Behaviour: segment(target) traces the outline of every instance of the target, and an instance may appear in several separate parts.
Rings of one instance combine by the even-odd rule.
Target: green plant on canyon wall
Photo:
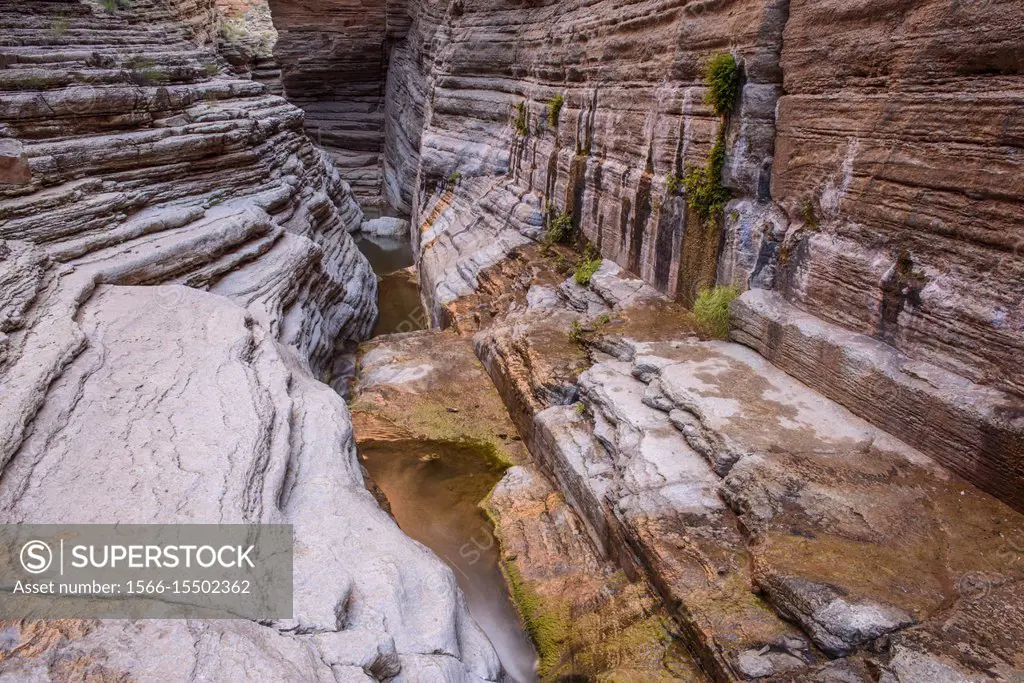
[[[588,286],[593,276],[601,266],[603,259],[599,256],[585,256],[577,265],[574,274],[574,278],[576,283],[582,286]]]
[[[571,215],[566,212],[559,212],[551,218],[544,240],[546,244],[565,244],[571,240],[573,232],[573,228]]]
[[[528,133],[527,113],[525,101],[520,101],[516,106],[516,117],[514,121],[514,127],[518,134],[525,137]]]
[[[714,144],[704,168],[690,167],[681,181],[684,188],[688,205],[694,210],[706,225],[713,225],[722,215],[731,195],[730,191],[723,185],[721,178],[725,160],[725,145],[724,134],[720,133]]]
[[[717,286],[713,288],[703,288],[693,306],[693,313],[699,324],[708,335],[721,339],[727,339],[729,331],[729,307],[732,302],[740,293],[736,287],[730,286]]]
[[[732,54],[722,53],[711,57],[704,62],[703,80],[707,89],[706,100],[721,120],[716,139],[704,167],[689,167],[681,180],[689,207],[697,213],[705,225],[712,226],[721,218],[731,195],[730,190],[723,185],[721,178],[725,163],[726,150],[725,135],[728,119],[737,97],[740,83],[740,69]],[[674,173],[669,180],[671,186]]]
[[[740,83],[740,69],[734,57],[728,53],[721,53],[712,56],[706,60],[703,66],[703,80],[706,90],[705,100],[719,117],[726,117],[732,112],[737,96]]]
[[[682,187],[682,179],[673,171],[666,176],[666,190],[669,195],[676,194]]]
[[[557,94],[547,103],[547,112],[548,122],[552,128],[557,128],[560,112],[564,102],[564,96],[561,94]]]

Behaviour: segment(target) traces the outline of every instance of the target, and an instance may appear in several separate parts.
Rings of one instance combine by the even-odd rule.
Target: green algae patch
[[[522,618],[528,634],[535,645],[540,657],[539,674],[544,678],[559,663],[563,654],[563,644],[567,637],[568,629],[568,610],[558,601],[542,597],[523,577],[514,560],[506,560],[502,565],[513,601]]]

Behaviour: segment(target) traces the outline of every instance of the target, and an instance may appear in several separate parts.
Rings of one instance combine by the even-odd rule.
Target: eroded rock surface
[[[432,443],[474,444],[483,448],[480,458],[498,456],[517,465],[510,467],[485,502],[480,501],[490,517],[502,558],[502,565],[515,601],[538,645],[543,681],[575,676],[624,678],[628,680],[704,680],[688,654],[671,637],[673,627],[667,613],[644,583],[631,581],[615,566],[595,553],[579,516],[552,487],[529,456],[482,364],[475,358],[470,340],[450,332],[433,330],[379,337],[363,346],[357,397],[352,407],[359,442],[371,448],[383,441],[406,443],[411,437]],[[459,554],[473,551],[476,535],[460,540]]]
[[[1005,394],[995,402],[1013,409],[1007,420],[1019,420],[1024,394],[1017,359],[1024,350],[1024,300],[1017,285],[1024,274],[1020,225],[1024,194],[1020,139],[1022,31],[1017,0],[974,3],[969,7],[940,0],[902,0],[853,8],[838,0],[804,3],[767,0],[716,2],[548,2],[513,8],[490,1],[369,2],[358,19],[349,0],[324,0],[312,4],[274,0],[275,15],[296,26],[296,46],[284,57],[296,75],[296,97],[316,91],[310,111],[324,113],[327,146],[351,161],[353,179],[412,219],[423,252],[424,296],[438,323],[439,308],[474,289],[480,271],[564,214],[578,236],[658,290],[691,305],[702,287],[717,284],[776,291],[790,304],[822,321],[885,343],[900,357],[933,365],[960,381]],[[1018,430],[1008,442],[1003,433],[952,463],[957,451],[921,440],[913,443],[980,486],[1020,508],[1015,492],[1024,486]],[[732,199],[715,221],[702,221],[681,181],[689,170],[704,167],[721,134],[726,157],[720,179]],[[725,52],[736,58],[742,80],[729,116],[722,120],[707,105],[701,67],[710,56]],[[882,428],[878,415],[901,412],[896,394],[872,411],[830,383],[817,389]],[[872,371],[849,368],[853,383],[871,384]],[[935,410],[957,412],[956,400],[941,399]],[[744,342],[767,348],[773,340],[748,336]],[[321,44],[329,57],[308,58],[308,52]]]
[[[655,296],[617,302],[608,292],[630,290],[628,274],[608,272],[583,289],[571,282],[550,285],[552,254],[512,268],[507,264],[484,271],[482,293],[448,306],[457,325],[480,322],[476,348],[517,423],[534,422],[521,428],[532,453],[577,514],[598,549],[633,574],[647,577],[668,605],[705,670],[718,679],[839,680],[977,680],[1020,676],[1021,656],[1010,635],[969,636],[961,629],[1002,611],[993,604],[1011,597],[1022,576],[1020,546],[1024,517],[939,465],[927,456],[819,394],[746,347],[684,334],[693,321]],[[492,287],[493,316],[480,315]]]
[[[31,173],[0,187],[0,457],[0,515],[4,522],[280,522],[295,526],[295,617],[277,622],[27,622],[7,625],[0,667],[6,676],[47,680],[82,678],[181,680],[232,677],[274,680],[498,680],[502,669],[489,642],[471,619],[450,570],[429,551],[405,537],[364,487],[346,405],[327,385],[339,349],[365,337],[375,320],[375,277],[349,236],[364,218],[333,164],[304,136],[302,112],[253,81],[230,76],[213,51],[213,2],[10,2],[0,4],[0,140]]]

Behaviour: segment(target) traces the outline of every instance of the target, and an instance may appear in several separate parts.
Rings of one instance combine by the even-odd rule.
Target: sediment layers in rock
[[[1024,516],[951,473],[925,455],[787,375],[745,345],[703,340],[686,332],[690,318],[606,265],[585,289],[570,280],[555,286],[544,272],[558,261],[554,255],[520,265],[517,271],[538,276],[510,277],[506,263],[484,272],[484,288],[502,283],[506,290],[490,298],[497,313],[474,335],[475,346],[538,462],[583,521],[596,546],[631,572],[648,577],[675,614],[685,639],[708,673],[717,679],[825,680],[967,680],[987,676],[1012,680],[1024,667],[1015,629],[989,629],[986,622],[1005,611],[1004,624],[1019,624],[1014,594],[1023,577],[1018,561]],[[486,297],[479,295],[450,306],[457,325],[473,319],[486,305]],[[581,352],[594,364],[581,373]]]
[[[388,71],[388,55],[392,43],[403,36],[410,22],[403,3],[379,2],[364,3],[347,0],[323,0],[313,3],[273,0],[269,3],[278,36],[274,55],[280,66],[286,97],[306,111],[306,128],[312,138],[330,154],[352,186],[357,197],[368,207],[381,203],[383,189],[384,111],[385,77]]]
[[[487,2],[410,4],[411,27],[390,53],[385,110],[384,172],[389,202],[413,210],[426,260],[447,259],[446,273],[461,271],[450,242],[467,239],[463,281],[475,278],[478,247],[465,229],[478,219],[534,237],[529,227],[564,212],[580,236],[661,291],[691,304],[701,288],[716,283],[773,290],[805,312],[886,343],[894,354],[937,366],[981,387],[1005,393],[998,401],[1020,419],[1023,392],[1017,358],[1024,349],[1024,306],[1018,283],[1024,275],[1020,228],[1024,191],[1020,153],[1021,27],[1011,17],[1015,2],[992,2],[963,7],[944,3],[899,1],[864,10],[833,2],[798,3],[740,0],[720,3],[562,2],[512,8]],[[722,123],[706,103],[700,68],[704,59],[720,51],[734,54],[743,73],[740,91],[724,130],[726,157],[722,180],[733,196],[722,217],[709,225],[696,216],[678,182],[688,169],[704,166]],[[1024,486],[1020,449],[998,445],[953,467],[990,492]],[[823,383],[821,390],[869,420],[874,416]],[[433,310],[436,293],[428,287],[423,294]],[[429,256],[433,244],[441,245],[445,255]],[[485,246],[488,254],[499,249],[500,239]],[[749,340],[763,349],[772,340]],[[522,204],[538,209],[526,218]],[[947,462],[951,454],[928,451]]]
[[[442,16],[434,5],[424,2],[407,39],[408,51],[428,57],[391,72],[392,80],[425,82],[428,88],[420,146],[419,205],[427,205],[437,183],[456,171],[464,176],[505,173],[523,190],[542,194],[555,210],[571,214],[575,226],[606,255],[663,290],[691,300],[699,286],[714,282],[718,233],[688,214],[683,198],[667,189],[669,176],[681,177],[688,167],[703,166],[721,123],[705,103],[700,73],[703,60],[717,51],[732,50],[745,66],[745,82],[734,122],[728,131],[733,157],[727,180],[741,196],[757,197],[759,186],[766,185],[774,133],[774,103],[782,80],[777,61],[788,3],[757,1],[719,4],[571,2],[512,10],[487,3],[458,3]],[[428,210],[416,216],[424,230],[430,226]],[[402,160],[388,158],[395,168]]]
[[[4,522],[275,522],[295,525],[295,618],[263,626],[254,622],[26,622],[5,625],[14,645],[0,660],[5,674],[62,680],[81,674],[161,680],[224,675],[329,680],[374,680],[429,672],[459,680],[497,680],[501,672],[492,648],[469,616],[450,570],[428,551],[405,537],[364,488],[345,402],[326,385],[338,349],[367,335],[375,316],[375,277],[349,236],[364,218],[334,166],[304,135],[302,112],[254,82],[225,75],[214,53],[193,41],[212,42],[211,3],[7,2],[0,4],[0,123],[5,175],[0,190],[0,455],[4,467],[0,511]]]

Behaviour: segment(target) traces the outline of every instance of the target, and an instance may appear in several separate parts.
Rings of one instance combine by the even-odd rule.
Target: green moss
[[[447,178],[449,184],[457,184],[462,177],[460,171],[456,171],[449,175],[448,180]]]
[[[702,289],[693,307],[693,312],[698,322],[709,335],[722,339],[727,339],[729,330],[729,305],[739,294],[739,290],[731,286],[719,287]]]
[[[527,113],[525,101],[520,101],[516,106],[517,113],[514,122],[514,127],[519,135],[525,137],[528,133]]]
[[[468,444],[479,450],[481,457],[491,460],[503,469],[516,464],[506,451],[500,438],[496,436],[494,428],[485,421],[464,418],[461,413],[452,413],[443,405],[428,400],[418,401],[407,411],[403,422],[405,426],[434,440]],[[373,409],[367,410],[360,406],[352,409],[377,413]]]
[[[557,128],[560,112],[564,102],[564,96],[561,94],[557,94],[547,103],[547,115],[549,124],[553,128]]]
[[[593,258],[586,257],[580,261],[575,270],[574,277],[577,284],[584,286],[588,286],[593,276],[601,266],[602,260],[600,256]]]
[[[130,0],[99,0],[99,3],[104,10],[109,13],[112,13],[125,8],[130,4]]]
[[[724,133],[720,132],[704,168],[691,167],[682,180],[688,206],[695,211],[706,225],[713,225],[720,219],[730,198],[730,191],[722,184],[721,177],[725,162],[725,146]]]
[[[734,57],[728,53],[722,53],[711,56],[704,64],[703,73],[704,84],[707,89],[706,100],[718,116],[727,116],[733,109],[737,97],[740,81],[740,71]]]
[[[528,633],[536,646],[540,658],[539,673],[542,677],[556,665],[561,657],[562,645],[567,635],[567,620],[550,600],[545,599],[529,586],[513,560],[507,560],[503,565],[512,598],[522,618]]]

